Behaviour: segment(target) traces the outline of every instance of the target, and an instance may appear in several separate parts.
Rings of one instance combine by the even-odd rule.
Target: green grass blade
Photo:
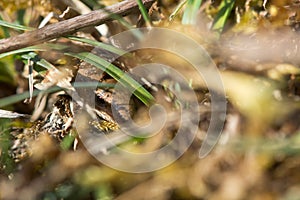
[[[146,105],[148,106],[152,103],[154,102],[154,97],[141,85],[124,72],[123,71],[112,64],[101,58],[91,53],[87,52],[84,52],[80,53],[65,53],[65,54],[85,61],[89,63],[94,65],[94,66],[99,68],[107,73],[116,80],[119,81],[122,85],[131,90],[132,90],[134,95],[139,99]]]
[[[111,45],[106,44],[104,43],[89,39],[75,36],[67,36],[68,39],[81,42],[89,44],[96,47],[99,47],[108,51],[116,54],[120,56],[121,56],[127,53],[127,52],[121,49],[115,47]]]
[[[26,91],[26,92],[19,94],[17,94],[6,97],[0,99],[0,108],[3,107],[19,102],[28,98],[29,98],[30,94],[29,91]],[[40,91],[36,90],[34,90],[32,96],[37,96]]]
[[[188,0],[187,5],[184,12],[182,20],[182,24],[192,24],[190,25],[196,24],[197,13],[201,5],[202,1],[203,0]]]
[[[151,26],[152,22],[151,24],[151,20],[148,14],[147,10],[144,5],[142,1],[143,0],[136,0],[138,4],[139,9],[143,17],[143,18],[148,26]]]
[[[29,52],[29,53],[21,55],[21,58],[27,60],[31,60],[38,65],[48,70],[55,69],[55,66],[54,66],[46,60],[44,59],[39,58],[39,57],[36,53],[32,52]]]
[[[43,47],[35,46],[30,46],[32,47],[28,47],[12,51],[8,52],[7,52],[0,54],[0,59],[5,57],[8,56],[16,54],[29,52],[32,51],[45,51],[47,50]]]
[[[14,23],[21,25],[23,25],[24,27],[25,23],[26,13],[26,9],[22,8],[20,9],[18,9],[16,13],[17,17],[16,18],[16,22]]]
[[[4,38],[10,37],[10,34],[7,27],[3,26],[0,26],[1,29],[3,30]],[[3,20],[1,16],[0,14],[0,21],[4,21]],[[0,33],[0,39],[2,35]]]
[[[40,45],[32,46],[20,49],[15,50],[13,51],[7,52],[0,54],[0,59],[7,56],[17,54],[29,52],[34,51],[41,51],[58,50],[62,50],[68,48],[67,46],[58,44],[44,44]]]
[[[13,23],[5,22],[7,21],[0,20],[0,26],[1,26],[14,29],[18,30],[27,31],[34,30],[35,28],[25,26]]]
[[[213,23],[212,30],[216,32],[219,36],[221,34],[224,28],[226,22],[232,10],[235,3],[235,0],[223,0],[220,5],[219,8],[219,10],[215,18]]]
[[[142,1],[143,0],[136,0],[138,4],[139,9],[142,15],[144,20],[145,20],[147,26],[151,26],[152,22],[151,24],[151,20],[148,14],[147,10],[144,5]]]

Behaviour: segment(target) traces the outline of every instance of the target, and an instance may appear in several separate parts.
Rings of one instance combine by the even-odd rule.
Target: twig
[[[108,21],[113,20],[111,17],[111,13],[118,15],[124,16],[130,14],[139,10],[137,2],[134,0],[126,0],[108,7],[104,11],[103,9],[90,12],[90,13],[82,15],[63,21],[53,24],[44,27],[39,29],[21,34],[20,35],[0,40],[0,53],[2,53],[26,47],[41,43],[49,40],[70,34],[74,33],[80,29],[90,26],[94,26],[102,24]],[[146,7],[150,7],[155,0],[143,0],[143,3]]]

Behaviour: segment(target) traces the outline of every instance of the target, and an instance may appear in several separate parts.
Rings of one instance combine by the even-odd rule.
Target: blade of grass
[[[122,85],[131,90],[132,90],[134,95],[139,99],[146,105],[148,106],[152,103],[154,102],[154,97],[141,85],[124,72],[123,71],[112,64],[101,58],[91,53],[87,52],[83,52],[81,53],[65,53],[66,55],[78,58],[79,59],[83,60],[99,68],[107,73],[116,80],[120,82]]]
[[[22,8],[23,9],[18,9],[16,15],[17,13],[17,18],[16,23],[20,25],[25,25],[25,21],[26,17],[25,14],[26,16],[26,9]]]
[[[21,101],[26,99],[29,98],[30,95],[29,91],[26,91],[26,92],[19,94],[13,95],[6,97],[0,99],[0,107],[4,107]],[[37,90],[34,90],[32,94],[33,97],[39,95],[37,94],[41,91]],[[56,91],[57,90],[53,90],[52,92]]]
[[[27,31],[34,30],[35,28],[30,27],[17,24],[13,23],[5,22],[7,21],[0,20],[0,26],[1,26],[14,29],[18,30]]]
[[[0,26],[2,28],[4,35],[5,38],[10,37],[10,34],[7,28],[8,27],[2,26]],[[4,21],[3,20],[1,16],[0,14],[0,21]]]
[[[139,9],[142,15],[144,20],[145,20],[146,24],[147,27],[151,27],[152,23],[151,24],[151,20],[148,14],[147,10],[144,5],[142,1],[143,0],[136,0],[138,4]]]
[[[52,17],[53,19],[54,13],[55,12],[50,12],[50,14],[49,12],[45,18],[44,16],[44,18],[40,23],[38,27],[39,28],[41,28],[45,26],[51,19]]]
[[[68,39],[81,42],[89,44],[96,47],[99,47],[106,50],[116,54],[120,56],[121,56],[127,53],[127,52],[121,49],[115,47],[111,45],[106,44],[104,43],[89,39],[75,36],[67,36]]]
[[[176,8],[171,14],[169,17],[169,21],[173,21],[175,17],[176,17],[179,12],[184,6],[187,2],[187,0],[183,0],[185,1],[181,1],[180,3]]]
[[[219,10],[213,22],[212,29],[214,31],[220,36],[224,28],[226,22],[232,10],[235,3],[235,0],[223,0],[220,5],[218,10]]]
[[[57,50],[62,50],[68,48],[66,45],[54,44],[44,44],[40,45],[32,46],[16,50],[0,54],[0,59],[2,58],[10,55],[22,53],[34,51],[48,51],[52,49]]]
[[[197,23],[196,22],[197,13],[201,5],[202,1],[203,0],[188,0],[187,5],[184,12],[182,20],[182,24],[188,24],[192,25]]]
[[[12,51],[0,54],[0,59],[5,57],[11,55],[22,53],[33,51],[45,51],[47,50],[43,47],[35,46],[30,46],[32,47],[27,47],[25,48]]]
[[[32,52],[29,52],[29,53],[21,55],[21,59],[22,58],[26,60],[31,60],[37,64],[38,65],[48,70],[52,70],[55,69],[55,66],[54,66],[46,60],[44,59],[39,58],[39,57],[36,53]]]
[[[0,109],[0,118],[15,118],[24,117],[28,116],[26,114],[22,114],[6,110]]]

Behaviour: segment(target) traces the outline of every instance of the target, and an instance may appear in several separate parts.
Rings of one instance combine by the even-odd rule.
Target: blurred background
[[[143,6],[142,1],[136,0],[135,8],[120,17],[109,12],[110,21],[98,26],[91,26],[66,35],[60,35],[41,44],[31,45],[11,51],[1,50],[0,58],[0,199],[164,199],[220,199],[224,200],[255,199],[270,199],[298,200],[300,195],[300,134],[299,130],[300,108],[299,29],[300,0],[159,0]],[[153,172],[135,174],[118,171],[102,164],[87,151],[81,141],[74,126],[74,110],[80,103],[78,99],[70,99],[72,89],[77,86],[73,84],[75,76],[82,76],[85,82],[99,81],[95,91],[96,107],[92,112],[97,114],[97,123],[85,117],[80,118],[92,129],[107,135],[118,133],[119,126],[112,115],[112,109],[116,110],[125,122],[129,116],[138,123],[142,124],[149,121],[148,106],[154,101],[163,105],[168,112],[178,112],[178,107],[182,106],[170,88],[183,93],[185,90],[166,76],[161,82],[157,90],[145,82],[135,81],[136,77],[125,77],[122,83],[127,87],[132,86],[136,89],[144,85],[131,99],[129,106],[111,106],[113,101],[118,102],[123,96],[113,95],[113,85],[122,81],[121,76],[139,64],[156,62],[171,66],[185,76],[196,95],[199,103],[199,129],[189,149],[175,162],[167,167]],[[196,41],[206,50],[218,69],[226,92],[227,112],[225,124],[217,145],[207,157],[199,159],[199,150],[204,139],[211,120],[211,92],[199,77],[195,77],[195,73],[188,62],[179,56],[152,49],[132,51],[129,56],[125,56],[117,41],[109,40],[111,36],[126,30],[141,27],[162,27],[175,30],[190,37]],[[14,0],[1,0],[0,5],[0,39],[9,38],[100,9],[109,9],[114,6],[128,1],[80,0]],[[173,120],[161,132],[151,139],[138,138],[129,138],[118,145],[131,152],[145,152],[157,149],[169,143],[175,135],[179,125],[177,120]],[[99,59],[83,53],[94,50]],[[106,62],[113,63],[108,69],[103,68]],[[150,39],[158,42],[162,39],[158,37]],[[10,40],[4,44],[10,46]],[[80,87],[91,87],[86,84]],[[106,153],[114,150],[108,149]]]

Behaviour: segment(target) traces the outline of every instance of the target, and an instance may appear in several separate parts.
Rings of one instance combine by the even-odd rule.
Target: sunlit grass
[[[189,24],[193,25],[196,24],[197,15],[202,2],[202,0],[188,0],[184,12],[182,20],[182,24]]]
[[[215,18],[214,19],[212,29],[214,31],[219,35],[221,34],[223,30],[227,20],[233,8],[234,8],[235,0],[222,0],[221,4],[219,5],[218,12]]]
[[[147,10],[143,4],[142,0],[136,0],[138,4],[139,8],[144,20],[145,20],[147,26],[151,26],[151,22],[152,23],[147,11]]]

